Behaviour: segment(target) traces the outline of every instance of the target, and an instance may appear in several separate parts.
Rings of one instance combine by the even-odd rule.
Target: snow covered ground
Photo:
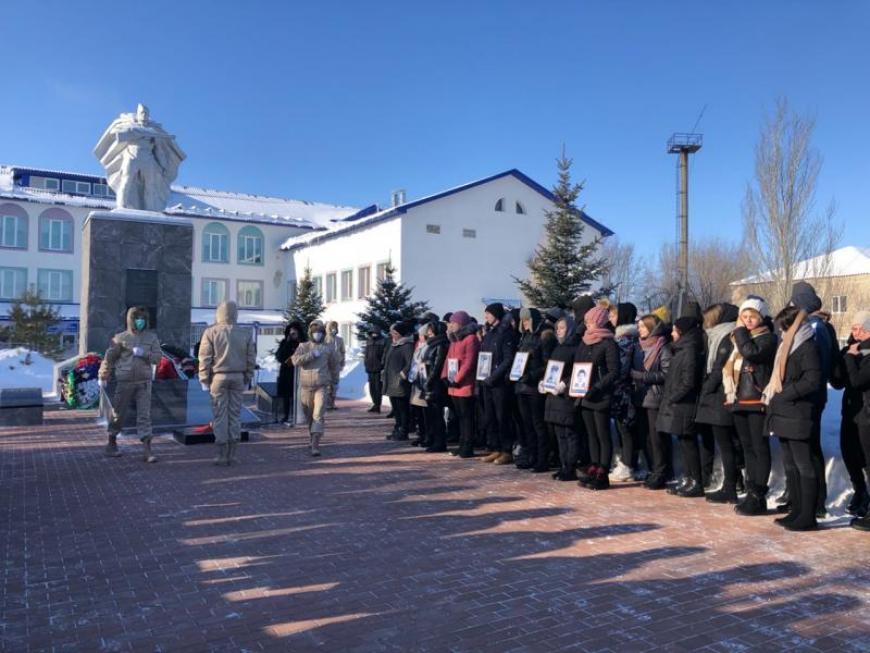
[[[44,396],[56,396],[56,389],[54,381],[54,361],[22,347],[0,350],[0,388],[31,387],[41,387]]]

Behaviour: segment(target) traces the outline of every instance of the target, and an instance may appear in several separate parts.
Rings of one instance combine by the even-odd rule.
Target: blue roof
[[[287,251],[316,244],[352,233],[362,228],[385,221],[406,213],[410,209],[511,175],[554,203],[557,199],[552,192],[517,169],[511,169],[506,171],[432,195],[400,205],[372,219],[363,220],[367,217],[372,215],[371,207],[367,207],[356,214],[344,218],[341,222],[360,221],[359,225],[325,233],[321,235],[287,247]],[[611,236],[614,232],[582,211],[578,210],[580,217],[586,224],[600,232],[604,237]]]

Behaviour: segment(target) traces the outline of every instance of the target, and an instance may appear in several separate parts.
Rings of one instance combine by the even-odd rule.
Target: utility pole
[[[667,146],[668,153],[679,154],[679,166],[678,211],[680,227],[678,262],[678,269],[679,273],[676,315],[680,315],[687,300],[688,284],[688,249],[689,245],[688,226],[688,163],[689,155],[698,151],[702,146],[703,135],[698,133],[674,133],[668,141]]]

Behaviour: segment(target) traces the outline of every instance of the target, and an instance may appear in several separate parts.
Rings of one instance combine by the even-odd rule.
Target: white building
[[[404,201],[403,192],[394,198],[393,206],[381,211],[375,204],[364,209],[174,185],[165,214],[191,220],[194,226],[192,340],[212,321],[214,307],[226,298],[239,302],[241,320],[258,330],[260,352],[270,348],[281,329],[283,311],[294,294],[296,281],[309,265],[327,303],[324,319],[338,321],[349,344],[357,315],[389,260],[396,269],[396,280],[413,287],[415,299],[426,300],[438,314],[461,308],[480,316],[485,304],[496,299],[517,306],[522,303],[513,278],[527,276],[526,262],[543,236],[544,212],[553,206],[553,197],[546,188],[514,169],[413,201]],[[44,298],[58,305],[63,317],[63,338],[72,351],[77,345],[82,225],[90,210],[114,208],[114,199],[104,177],[8,165],[0,167],[0,321],[7,316],[10,303],[28,287],[39,289]],[[588,239],[613,233],[583,213]]]

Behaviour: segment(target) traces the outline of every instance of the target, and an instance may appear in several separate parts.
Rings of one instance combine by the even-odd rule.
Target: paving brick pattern
[[[630,484],[598,494],[515,469],[456,459],[385,441],[386,419],[364,413],[359,405],[346,404],[330,417],[322,459],[309,459],[302,430],[265,429],[240,448],[241,465],[213,468],[211,446],[184,447],[162,438],[156,444],[159,464],[142,464],[134,441],[122,442],[123,458],[102,458],[102,435],[89,413],[51,412],[44,428],[0,428],[0,545],[4,557],[0,587],[0,649],[7,651],[541,651],[870,651],[870,538],[841,524],[801,535],[781,530],[770,517],[740,518],[729,508],[652,492]]]

